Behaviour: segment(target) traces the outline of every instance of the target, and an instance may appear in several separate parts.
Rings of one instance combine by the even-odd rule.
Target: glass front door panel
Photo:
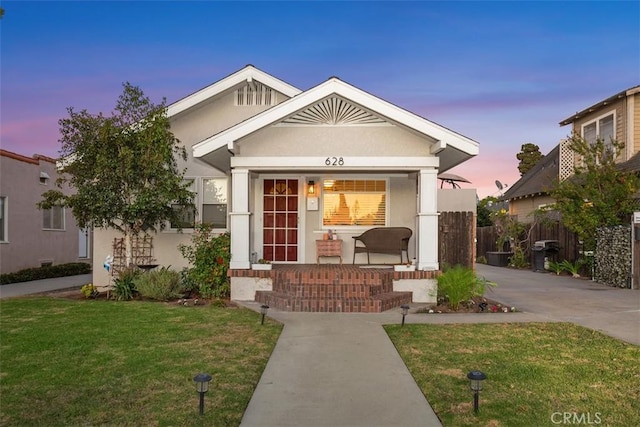
[[[293,262],[297,261],[298,248],[297,244],[298,228],[298,179],[265,179],[263,183],[263,204],[264,208],[263,219],[263,255],[266,260],[284,262]]]

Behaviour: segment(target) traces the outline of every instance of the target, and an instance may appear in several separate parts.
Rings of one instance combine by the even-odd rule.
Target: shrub
[[[447,298],[450,308],[455,311],[462,302],[469,301],[474,297],[484,295],[487,286],[495,286],[495,283],[490,282],[483,278],[478,278],[472,269],[458,265],[451,267],[444,267],[442,274],[437,277],[438,287],[438,298]]]
[[[134,281],[136,291],[143,297],[163,301],[177,298],[181,296],[181,286],[180,273],[167,267],[163,267],[160,269],[147,272],[136,277]]]
[[[575,278],[579,278],[580,276],[579,272],[582,267],[584,263],[584,261],[580,259],[578,259],[575,263],[571,263],[569,260],[565,260],[560,263],[561,267]]]
[[[1,274],[0,277],[0,285],[37,280],[83,274],[87,274],[91,272],[91,265],[87,263],[77,262],[43,267],[24,269],[16,272]]]
[[[191,266],[185,273],[185,283],[189,286],[196,286],[200,295],[206,298],[225,298],[229,296],[230,290],[229,280],[227,274],[230,258],[230,234],[226,233],[215,236],[211,235],[212,226],[205,224],[198,224],[192,238],[192,245],[179,245],[179,249],[183,256],[190,262]]]
[[[91,283],[87,284],[86,284],[81,287],[81,292],[85,297],[86,298],[96,298],[99,294],[99,293],[96,287]]]
[[[114,284],[112,292],[113,296],[116,300],[129,300],[133,298],[135,291],[135,279],[142,274],[142,271],[136,268],[125,268],[119,272],[118,277],[114,280]]]
[[[548,265],[548,269],[553,272],[557,275],[560,275],[564,269],[563,265],[559,262],[549,261]]]

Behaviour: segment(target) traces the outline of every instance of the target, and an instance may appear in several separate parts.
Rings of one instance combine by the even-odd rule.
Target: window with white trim
[[[0,199],[0,242],[7,242],[7,198],[3,195]]]
[[[53,206],[51,209],[42,209],[43,217],[43,229],[48,230],[65,230],[64,209],[62,206]]]
[[[194,228],[196,220],[196,212],[194,208],[186,206],[179,204],[172,204],[171,206],[173,211],[177,214],[178,218],[177,220],[170,223],[170,228],[174,229],[187,228]],[[184,182],[188,184],[187,189],[192,192],[196,192],[196,179],[185,179]]]
[[[341,226],[345,227],[368,226],[385,226],[387,222],[387,209],[386,205],[388,184],[386,180],[360,179],[339,179],[335,180],[325,179],[323,183],[322,201],[323,205],[323,227]]]
[[[599,137],[606,145],[611,145],[611,140],[615,138],[614,119],[614,113],[610,113],[582,126],[582,136],[584,140],[590,144],[594,144]]]
[[[196,223],[211,224],[214,229],[227,229],[228,180],[225,176],[220,178],[196,178],[184,180],[189,183],[188,189],[195,193],[194,202],[196,209],[188,208],[178,204],[173,204],[171,208],[178,212],[180,219],[178,222],[172,222],[169,227],[173,229],[181,228],[185,229],[194,228]]]
[[[216,229],[227,229],[227,178],[205,178],[202,180],[203,184],[202,198],[201,219],[202,223],[210,224]]]

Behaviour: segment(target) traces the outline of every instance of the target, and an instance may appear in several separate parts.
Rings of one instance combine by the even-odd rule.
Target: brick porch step
[[[317,268],[282,268],[274,273],[272,291],[257,291],[255,301],[283,311],[304,312],[352,312],[379,313],[411,302],[412,298],[411,292],[393,292],[393,272],[388,270],[368,269],[360,269],[356,267],[333,267]]]
[[[401,305],[411,303],[412,297],[412,292],[392,292],[380,293],[376,295],[367,297],[353,297],[349,298],[328,296],[324,297],[313,297],[293,296],[285,293],[273,291],[256,291],[256,303],[265,304],[282,311],[299,312],[320,312],[379,313]]]

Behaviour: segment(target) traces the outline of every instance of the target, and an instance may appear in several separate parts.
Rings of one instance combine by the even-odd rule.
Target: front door
[[[263,256],[265,260],[279,262],[298,262],[298,254],[298,179],[265,179],[263,183]]]

